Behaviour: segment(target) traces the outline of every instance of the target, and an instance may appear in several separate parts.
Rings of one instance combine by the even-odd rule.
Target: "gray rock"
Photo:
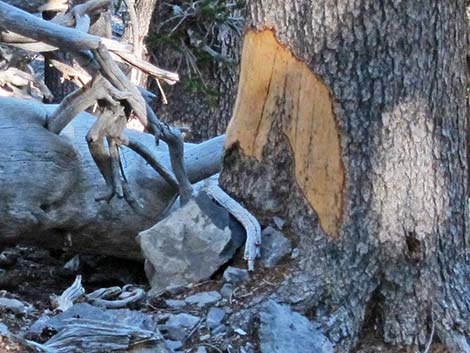
[[[210,334],[206,334],[204,335],[203,335],[199,337],[200,341],[205,341],[210,339],[211,337],[211,335]]]
[[[7,309],[11,311],[16,314],[25,314],[30,310],[30,306],[25,304],[19,300],[1,297],[0,300],[0,308]]]
[[[181,341],[165,340],[166,345],[171,349],[173,350],[177,350],[182,347],[182,343]]]
[[[0,253],[0,267],[3,268],[7,268],[13,266],[17,261],[19,254],[14,251],[15,250],[9,249],[7,249]]]
[[[230,298],[232,296],[233,292],[233,285],[230,283],[225,283],[221,289],[220,292],[222,296],[222,297],[226,298]]]
[[[190,296],[184,299],[187,304],[193,305],[197,305],[199,307],[204,307],[208,305],[213,304],[220,300],[222,297],[220,293],[216,291],[210,291],[206,292],[201,292]]]
[[[283,228],[285,224],[285,220],[279,217],[275,216],[274,215],[273,220],[275,224],[278,229],[282,230],[282,228]]]
[[[5,336],[10,334],[9,328],[4,324],[2,323],[0,323],[0,336]]]
[[[200,318],[186,313],[179,313],[181,314],[170,315],[169,319],[166,323],[167,326],[180,327],[185,328],[190,330],[194,328],[198,323],[200,320]]]
[[[300,253],[300,249],[299,248],[295,248],[292,250],[291,257],[290,255],[291,259],[295,259],[299,257]]]
[[[235,285],[242,283],[248,280],[250,276],[248,270],[238,268],[229,266],[224,272],[223,277],[226,282],[231,283]]]
[[[213,329],[222,323],[223,320],[225,316],[225,312],[222,308],[212,307],[209,311],[206,320],[206,325],[209,329]]]
[[[197,349],[196,353],[208,353],[206,348],[202,346],[201,346]]]
[[[39,336],[41,335],[43,330],[47,327],[47,323],[50,319],[50,317],[46,315],[42,315],[41,317],[32,324],[28,331],[29,334],[35,336]]]
[[[187,288],[187,286],[179,285],[173,285],[175,286],[170,286],[166,288],[166,292],[172,296],[174,296],[183,293]]]
[[[159,328],[164,334],[164,336],[170,339],[178,341],[182,341],[186,338],[187,334],[187,331],[182,327],[173,326],[169,325],[160,325]]]
[[[213,329],[212,332],[213,335],[218,335],[223,334],[227,332],[227,326],[222,324],[223,325],[220,325]]]
[[[165,303],[169,308],[178,309],[183,307],[186,305],[185,301],[181,300],[177,300],[170,299],[166,300],[165,299]]]
[[[159,271],[147,271],[147,276],[152,287],[150,294],[158,293],[170,286],[181,286],[207,279],[223,264],[232,257],[233,252],[227,252],[226,248],[231,245],[231,232],[228,226],[229,219],[227,214],[224,222],[208,211],[208,195],[198,197],[197,201],[191,200],[184,206],[175,210],[167,217],[149,229],[140,233],[138,238],[144,257]]]
[[[246,336],[247,334],[248,333],[244,330],[240,328],[236,328],[235,330],[234,328],[234,332],[241,336]]]
[[[68,261],[66,263],[64,266],[64,268],[72,272],[76,272],[80,269],[81,263],[80,259],[80,255],[76,255],[73,257]]]
[[[243,348],[243,349],[245,352],[246,353],[255,353],[256,351],[254,344],[250,343],[252,342],[247,342]],[[242,351],[240,352],[242,353]]]
[[[260,261],[266,268],[271,268],[277,265],[281,260],[292,252],[292,244],[291,240],[285,237],[283,233],[271,227],[266,227],[262,232],[262,237],[261,252]]]
[[[258,332],[259,336],[261,353],[284,353],[288,352],[305,353],[309,353],[313,352],[320,353],[333,353],[333,346],[317,327],[305,317],[298,313],[292,311],[288,305],[281,305],[273,301],[269,301],[262,309],[260,313],[260,327]]]
[[[164,341],[153,345],[149,347],[148,345],[136,345],[132,347],[128,350],[125,352],[132,353],[174,353],[173,349],[172,349],[167,345],[165,341]]]

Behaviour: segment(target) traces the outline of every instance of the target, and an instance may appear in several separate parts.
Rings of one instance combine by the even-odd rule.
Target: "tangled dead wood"
[[[191,186],[183,164],[184,147],[179,131],[162,123],[151,110],[139,90],[134,86],[112,58],[110,51],[116,53],[131,65],[168,81],[177,81],[177,75],[160,70],[134,56],[120,43],[87,34],[90,23],[90,16],[98,13],[109,6],[110,2],[106,0],[92,0],[84,4],[76,6],[67,13],[50,21],[44,21],[5,3],[0,1],[0,27],[2,31],[0,40],[8,44],[35,51],[47,51],[59,48],[69,50],[80,65],[92,78],[89,82],[68,96],[51,116],[47,118],[46,127],[57,135],[79,113],[93,106],[99,107],[95,113],[97,119],[86,138],[94,160],[106,182],[107,190],[95,199],[110,201],[115,195],[120,198],[124,197],[132,207],[139,207],[138,203],[130,191],[125,177],[122,173],[120,165],[119,145],[130,145],[137,153],[147,155],[136,141],[131,142],[124,132],[125,123],[133,112],[150,133],[154,135],[157,143],[161,139],[168,143],[172,166],[176,179],[182,204],[187,202],[192,194]],[[105,138],[108,143],[107,149],[104,142]],[[155,170],[159,172],[163,169],[159,167]],[[66,25],[76,27],[69,29]]]

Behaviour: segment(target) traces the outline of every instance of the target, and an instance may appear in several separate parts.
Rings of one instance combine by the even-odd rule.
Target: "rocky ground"
[[[315,323],[286,305],[272,300],[281,283],[291,274],[301,255],[295,245],[282,232],[284,221],[277,218],[263,228],[260,257],[256,261],[255,271],[249,272],[243,255],[244,229],[226,210],[213,202],[203,192],[182,208],[178,208],[155,226],[141,233],[138,238],[147,264],[102,256],[75,254],[67,250],[49,250],[20,246],[4,249],[0,254],[0,352],[93,353],[103,352],[164,353],[182,352],[189,353],[334,353],[334,348]],[[380,338],[380,323],[364,321],[364,335],[358,344],[357,353],[415,353],[416,349],[400,351],[383,345]],[[446,353],[436,342],[427,352]]]
[[[290,311],[288,307],[272,303],[256,320],[242,314],[266,299],[288,273],[291,260],[285,259],[273,268],[260,268],[254,273],[249,273],[242,269],[244,262],[240,253],[227,265],[210,279],[190,286],[173,288],[153,297],[147,296],[127,309],[107,309],[80,302],[64,313],[52,309],[50,295],[59,294],[71,284],[78,272],[82,274],[87,292],[103,287],[133,283],[145,289],[149,289],[143,274],[143,264],[103,257],[91,256],[80,256],[79,268],[69,269],[72,255],[58,251],[53,252],[29,247],[15,247],[4,250],[0,256],[0,288],[0,353],[26,353],[39,351],[24,342],[25,338],[40,343],[47,342],[57,331],[57,322],[72,317],[103,319],[109,323],[125,322],[152,328],[161,333],[165,344],[158,347],[142,345],[131,346],[128,351],[136,353],[165,352],[209,353],[216,352],[274,352],[295,353],[328,351],[314,348],[320,343],[317,336],[311,336],[315,329],[304,317]],[[358,353],[372,353],[379,352],[390,353],[399,351],[385,346],[372,335],[363,339],[358,348]],[[446,353],[439,345],[433,345],[432,353]],[[296,333],[293,341],[289,338],[292,327]],[[272,344],[279,344],[280,338],[284,342],[277,348]],[[77,352],[93,352],[86,349]],[[56,318],[47,323],[49,317]],[[410,353],[416,350],[401,351]],[[117,313],[110,316],[108,312]]]
[[[247,327],[241,318],[237,318],[238,313],[266,297],[283,278],[283,273],[288,264],[279,264],[275,271],[264,269],[251,274],[247,271],[237,267],[245,264],[240,255],[230,265],[208,280],[191,286],[173,288],[153,297],[146,297],[132,306],[132,311],[139,312],[149,320],[153,320],[164,337],[168,347],[176,351],[193,352],[257,352],[258,340],[253,331],[254,327]],[[54,330],[46,325],[39,330],[38,319],[44,321],[44,317],[59,317],[64,314],[52,309],[50,295],[59,294],[71,284],[78,272],[82,274],[87,292],[104,287],[134,283],[147,290],[142,264],[95,256],[82,256],[80,267],[74,270],[64,267],[70,259],[71,254],[49,251],[28,247],[16,247],[4,250],[0,256],[2,268],[0,278],[1,287],[0,298],[0,352],[25,352],[31,349],[21,344],[21,337],[42,343],[54,335]],[[97,312],[89,313],[91,305],[82,303],[70,309],[84,316],[88,314],[98,317]],[[7,333],[11,333],[20,338],[15,339]],[[96,310],[107,311],[96,306]]]

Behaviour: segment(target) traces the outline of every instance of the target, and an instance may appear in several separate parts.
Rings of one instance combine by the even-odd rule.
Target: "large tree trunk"
[[[302,253],[301,270],[296,271],[279,292],[281,296],[316,319],[340,352],[350,351],[365,334],[372,334],[396,346],[424,345],[432,332],[453,352],[470,352],[465,336],[470,335],[468,206],[468,125],[465,100],[465,64],[466,36],[464,1],[361,1],[253,0],[249,6],[251,29],[245,34],[240,83],[235,110],[227,132],[226,151],[221,179],[224,187],[264,221],[278,215],[287,220],[286,230],[298,243]]]
[[[161,177],[139,156],[127,149],[122,150],[123,169],[133,194],[142,204],[144,210],[135,210],[123,199],[113,198],[110,203],[94,201],[97,194],[105,190],[105,182],[89,152],[85,137],[96,118],[83,112],[58,136],[44,127],[46,115],[51,113],[55,108],[30,101],[1,98],[0,141],[0,244],[15,243],[33,244],[50,248],[68,247],[76,252],[105,254],[134,259],[141,259],[140,250],[135,238],[139,231],[149,228],[165,215],[177,195],[177,190],[171,186]],[[199,145],[185,144],[185,163],[189,179],[194,183],[216,173],[219,169],[223,143],[223,136]],[[157,149],[153,136],[136,132],[128,131],[128,135],[135,138],[155,152],[155,156],[167,169],[171,170],[167,147],[162,141]]]

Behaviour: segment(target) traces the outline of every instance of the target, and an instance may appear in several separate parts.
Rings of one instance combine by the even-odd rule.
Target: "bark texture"
[[[246,34],[241,69],[241,82],[234,114],[227,132],[226,152],[221,180],[226,190],[244,202],[257,216],[266,221],[277,215],[287,220],[286,230],[298,243],[302,253],[299,269],[279,291],[280,297],[308,313],[320,323],[339,353],[352,350],[360,336],[373,331],[386,342],[399,346],[419,345],[422,350],[434,326],[437,338],[453,352],[469,352],[470,320],[468,249],[468,122],[465,99],[466,31],[464,2],[372,1],[254,0],[248,6],[250,28]]]
[[[0,244],[15,243],[34,244],[49,248],[69,248],[78,252],[104,254],[133,259],[141,259],[140,249],[134,238],[140,231],[148,228],[161,219],[172,205],[177,195],[177,190],[166,182],[139,156],[129,149],[122,149],[123,170],[133,194],[143,206],[143,210],[134,210],[124,199],[114,198],[109,202],[95,202],[95,196],[106,189],[105,182],[90,154],[85,137],[96,118],[83,112],[69,124],[59,136],[44,127],[46,118],[57,107],[44,105],[35,102],[1,97],[0,142]],[[215,173],[219,170],[223,141],[223,136],[199,145],[185,144],[185,162],[189,179],[194,183]],[[167,169],[171,170],[167,147],[162,141],[157,148],[153,136],[136,132],[128,131],[128,135],[144,144]]]
[[[224,133],[231,117],[236,96],[239,74],[239,69],[241,49],[241,39],[232,28],[221,24],[211,35],[216,36],[211,47],[227,59],[223,61],[214,59],[208,55],[204,59],[195,57],[190,58],[197,66],[198,74],[185,56],[188,51],[195,49],[187,38],[178,43],[169,44],[162,42],[154,46],[154,53],[158,64],[171,70],[177,70],[181,78],[181,83],[173,86],[165,86],[164,89],[169,102],[166,106],[159,101],[156,110],[161,119],[169,123],[187,128],[187,139],[195,142],[204,140]],[[159,24],[173,16],[170,5],[180,5],[182,1],[158,1],[155,16],[155,25],[151,32],[158,40],[162,34],[158,30]],[[159,92],[154,82],[152,86],[154,92]]]
[[[157,2],[157,0],[128,0],[126,3],[127,10],[129,17],[129,21],[124,36],[124,40],[133,44],[134,48],[134,52],[138,57],[147,61],[150,61],[146,44],[147,38]],[[147,87],[148,76],[136,70],[132,70],[131,77],[132,82],[143,87]],[[133,22],[134,14],[137,20]],[[133,10],[128,7],[133,6]]]

